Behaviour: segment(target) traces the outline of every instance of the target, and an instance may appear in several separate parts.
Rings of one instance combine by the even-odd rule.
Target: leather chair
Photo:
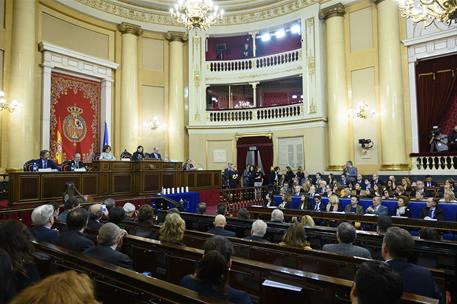
[[[23,168],[24,172],[32,172],[33,170],[33,165],[36,160],[32,160],[34,159],[30,160],[24,163]]]
[[[127,158],[131,159],[132,155],[132,154],[127,151],[127,150],[124,150],[121,154],[120,158],[123,159],[123,158]]]

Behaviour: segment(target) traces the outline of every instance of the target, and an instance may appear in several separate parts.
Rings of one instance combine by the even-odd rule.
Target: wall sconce
[[[6,110],[10,112],[11,114],[17,108],[22,104],[14,98],[9,104],[7,101],[5,97],[5,93],[2,91],[0,91],[0,111]]]
[[[367,119],[367,118],[375,116],[376,112],[376,110],[375,109],[370,107],[369,105],[362,101],[360,101],[354,109],[348,109],[347,112],[347,116],[353,118]]]
[[[160,122],[158,118],[159,117],[154,116],[152,120],[153,121],[147,122],[144,125],[145,128],[152,130],[159,129],[163,129],[167,127],[166,123]]]

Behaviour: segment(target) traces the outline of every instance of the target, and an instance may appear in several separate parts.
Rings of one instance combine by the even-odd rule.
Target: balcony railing
[[[448,174],[450,173],[455,174],[457,167],[457,153],[443,153],[415,153],[410,155],[412,162],[412,171],[420,172],[423,174],[428,174],[432,173],[441,174]]]
[[[285,106],[262,108],[258,108],[238,109],[234,110],[212,111],[208,111],[209,115],[209,122],[239,122],[262,121],[277,120],[279,119],[284,120],[297,119],[301,117],[303,113],[303,104],[301,103],[299,104],[289,105]]]
[[[300,49],[290,51],[266,56],[247,59],[234,60],[222,61],[208,61],[206,66],[207,68],[207,72],[215,72],[246,71],[271,67],[275,66],[282,65],[294,62],[301,60],[301,56],[302,52]]]

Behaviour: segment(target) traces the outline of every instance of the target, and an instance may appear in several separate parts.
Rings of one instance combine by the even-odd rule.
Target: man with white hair
[[[267,229],[267,225],[264,221],[259,219],[253,222],[251,230],[251,236],[248,236],[242,239],[248,240],[265,243],[270,243],[268,240],[264,239]]]
[[[105,205],[99,204],[94,204],[89,207],[90,217],[87,226],[88,230],[94,230],[98,231],[103,224],[101,220],[104,216],[108,218],[108,211]]]
[[[225,230],[225,227],[227,223],[226,220],[225,216],[221,214],[218,214],[215,218],[214,223],[213,221],[214,228],[209,229],[208,232],[217,235],[229,237],[235,237],[236,233],[231,231]]]
[[[132,268],[133,263],[129,256],[118,251],[117,250],[122,244],[123,237],[128,233],[113,223],[105,223],[100,229],[97,238],[98,245],[85,250],[84,254],[104,261],[118,266],[128,268]]]
[[[283,223],[284,221],[284,213],[279,209],[274,209],[271,214],[271,222],[279,223]]]
[[[81,169],[87,170],[86,166],[81,160],[81,154],[79,153],[75,153],[74,158],[74,159],[70,161],[70,170],[73,171]]]
[[[125,212],[124,222],[134,222],[136,217],[136,208],[134,204],[128,202],[124,204],[123,208]]]
[[[46,204],[38,207],[33,210],[31,215],[32,225],[31,232],[34,237],[37,241],[41,241],[55,244],[59,235],[59,231],[52,228],[55,219],[54,216],[54,208],[51,204]]]

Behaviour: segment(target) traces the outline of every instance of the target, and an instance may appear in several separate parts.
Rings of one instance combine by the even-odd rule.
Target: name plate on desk
[[[86,172],[87,171],[86,168],[77,168],[73,170],[76,172]]]
[[[54,170],[51,168],[42,168],[38,169],[38,172],[54,172],[59,170]]]

